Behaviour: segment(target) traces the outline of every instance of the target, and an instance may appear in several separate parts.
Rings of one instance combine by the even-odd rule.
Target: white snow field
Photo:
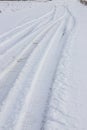
[[[28,1],[24,2],[20,1],[9,2],[5,1],[0,3],[0,60],[0,130],[87,130],[87,106],[86,102],[87,96],[87,79],[86,81],[87,73],[87,60],[86,62],[87,47],[86,43],[87,39],[86,37],[87,31],[87,8],[76,1],[68,1],[58,0],[48,1],[44,0],[44,1],[39,0],[37,1]]]

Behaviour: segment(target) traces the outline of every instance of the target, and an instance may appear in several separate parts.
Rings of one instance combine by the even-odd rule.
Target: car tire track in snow
[[[33,44],[37,42],[38,43],[39,43],[37,39],[38,38],[40,39],[41,36],[43,39],[43,34],[44,36],[45,32],[46,34],[49,29],[49,27],[51,23],[47,23],[49,24],[45,25],[30,35],[26,38],[15,45],[12,46],[11,44],[12,47],[8,49],[8,51],[4,53],[6,54],[1,55],[0,60],[1,65],[0,66],[1,66],[0,71],[0,72],[3,71],[4,68],[6,67],[7,70],[7,66],[13,61],[14,61],[14,58],[15,60],[17,56],[20,55],[21,52],[26,48],[28,48],[28,46],[32,47],[37,45]],[[9,56],[9,58],[6,63],[7,64],[3,63],[6,62],[3,60],[8,58]],[[8,47],[6,44],[6,49]],[[1,49],[3,52],[2,48]],[[37,38],[35,38],[36,36]],[[4,51],[6,51],[5,49]]]
[[[70,95],[72,90],[71,81],[70,83],[71,71],[71,64],[72,46],[72,40],[74,35],[75,29],[74,31],[76,24],[75,19],[72,15],[68,8],[67,9],[67,10],[70,16],[67,29],[67,35],[65,34],[67,38],[67,39],[63,41],[66,42],[66,45],[63,53],[61,57],[60,61],[58,65],[57,70],[52,87],[49,95],[49,99],[47,104],[48,104],[46,109],[45,112],[44,122],[43,123],[42,130],[56,130],[54,129],[61,130],[68,130],[72,129],[73,130],[77,130],[77,119],[76,117],[72,115],[72,110],[70,110],[69,112],[68,107],[71,107],[67,105],[71,105],[73,107],[75,105],[75,101],[71,99],[70,100]]]
[[[9,38],[6,40],[3,41],[5,42],[1,42],[0,45],[0,54],[1,54],[11,47],[13,47],[13,45],[18,44],[18,40],[19,42],[23,40],[23,38],[26,38],[27,42],[29,40],[25,37],[28,36],[29,36],[30,32],[32,35],[32,31],[33,33],[36,29],[37,31],[39,27],[40,28],[42,25],[46,25],[49,21],[50,23],[51,18],[52,19],[55,12],[54,10],[52,13],[52,14],[49,15],[47,19],[46,16],[47,18],[47,15],[43,17],[41,18],[43,19],[33,22],[29,23],[29,26],[27,23],[25,27],[25,25],[22,25],[21,27],[17,27],[18,29],[14,29],[17,31],[15,33],[13,29],[13,31],[10,35],[9,37],[9,35],[5,36],[4,40],[5,39],[7,38],[5,37]],[[19,28],[21,28],[21,30],[19,30]],[[0,38],[3,39],[3,38],[4,37]],[[12,38],[11,36],[12,34]]]
[[[22,130],[26,129],[27,130],[31,128],[32,126],[32,130],[36,129],[40,129],[41,127],[41,123],[43,115],[45,105],[50,86],[52,82],[53,77],[55,72],[56,65],[58,61],[56,59],[57,58],[60,51],[59,52],[60,48],[58,42],[59,41],[60,41],[62,34],[63,36],[64,23],[65,22],[63,22],[60,27],[61,28],[58,28],[47,49],[38,67],[38,69],[34,77],[34,78],[31,83],[30,90],[26,96],[24,105],[22,110],[16,127],[15,126],[15,130],[17,129]],[[50,66],[50,62],[52,64],[51,60],[53,60],[53,57],[57,57],[55,58],[54,59],[53,65],[52,69]],[[35,109],[31,114],[31,110],[34,109],[35,107]],[[60,34],[60,29],[62,29],[62,31]],[[49,77],[49,80],[46,78]],[[52,50],[56,49],[55,50],[55,51]],[[38,94],[39,91],[39,96]],[[39,120],[38,118],[39,115]],[[56,62],[54,61],[56,60]],[[38,87],[35,87],[36,86]]]
[[[13,103],[15,103],[17,104],[16,98],[20,98],[19,97],[19,95],[24,96],[24,95],[23,92],[24,92],[27,92],[25,94],[28,92],[25,90],[28,90],[28,87],[29,83],[27,82],[29,82],[27,78],[28,77],[24,78],[23,75],[24,74],[26,76],[28,76],[29,80],[31,79],[32,75],[34,72],[32,71],[36,71],[37,59],[39,60],[39,58],[41,54],[42,51],[38,52],[38,49],[41,49],[39,48],[38,47],[35,53],[34,51],[34,53],[30,59],[28,60],[23,69],[16,81],[16,83],[14,83],[14,86],[9,95],[8,99],[10,99],[10,100],[7,100],[7,104],[6,103],[5,108],[6,108],[6,104],[7,106],[7,107],[14,106],[14,108],[15,108],[19,105],[16,106],[15,104],[15,107]],[[20,104],[22,99],[23,101],[22,97],[19,99],[20,102]],[[10,96],[15,97],[11,100],[12,99],[9,97],[12,97]],[[25,84],[26,81],[26,89],[25,87],[24,83]],[[8,101],[11,102],[10,105],[9,105]],[[14,112],[16,110],[14,109],[13,109]],[[13,95],[14,93],[15,91],[15,95]],[[24,91],[22,92],[22,89]],[[8,114],[7,111],[6,114]],[[27,69],[30,68],[29,70]],[[4,111],[3,113],[5,114]],[[14,102],[13,101],[14,98]],[[45,40],[46,42],[46,39]],[[45,45],[46,47],[46,44]],[[17,97],[16,96],[17,94]],[[21,107],[21,104],[20,105]],[[8,110],[9,112],[9,109]],[[5,119],[5,116],[4,117]]]
[[[11,77],[10,75],[9,76],[6,74],[5,73],[12,73],[12,71],[16,71],[16,67],[15,70],[13,69],[15,65],[15,62],[12,63],[9,67],[9,69],[7,69],[8,68],[7,65],[5,65],[6,66],[6,71],[4,71],[4,75],[3,78],[1,78],[2,76],[0,77],[1,78],[1,83],[0,82],[1,90],[0,90],[1,93],[3,93],[4,92],[4,88],[5,86],[9,86],[7,84],[9,84],[10,83],[10,86],[13,85],[11,83],[14,83],[12,82],[13,81],[13,79],[12,80],[9,77]],[[25,56],[26,58],[23,58],[23,56],[21,55],[21,56],[19,56],[20,57],[20,59],[18,58],[16,59],[16,62],[17,62],[17,60],[20,61],[23,60],[23,62],[25,61],[23,59],[27,59],[27,57]],[[29,45],[26,47],[25,51],[24,51],[26,54],[29,55],[29,49],[28,48]],[[46,28],[47,31],[47,28],[49,29],[49,26],[53,26],[49,24],[49,26],[47,25],[48,27]],[[45,28],[43,32],[44,32],[44,35],[46,33]],[[38,42],[36,38],[35,41],[33,40],[34,42]],[[1,101],[3,99],[3,95],[1,99]],[[36,46],[36,44],[33,44],[34,46]],[[4,94],[6,96],[5,94],[6,94],[6,90]],[[6,88],[9,90],[9,87]],[[43,37],[43,33],[42,33],[42,37]],[[6,57],[2,58],[2,60]],[[37,36],[38,39],[39,35]],[[11,54],[9,56],[7,55],[8,57],[7,58],[10,56]],[[28,54],[27,54],[27,51],[28,51]],[[2,72],[2,75],[3,75],[3,72]],[[53,24],[55,24],[54,22]],[[22,54],[24,53],[22,52]],[[1,70],[3,69],[1,68]],[[16,76],[18,76],[15,74]],[[5,77],[7,77],[6,79]],[[20,68],[20,67],[17,67]],[[40,35],[41,36],[41,34]],[[8,63],[6,62],[6,63]],[[11,69],[11,68],[13,68]],[[52,24],[52,23],[51,23]],[[51,28],[51,27],[50,27]],[[44,31],[45,31],[45,32]],[[13,51],[12,52],[13,52]],[[8,53],[7,53],[8,54]],[[21,56],[22,56],[22,57]],[[22,63],[23,64],[23,63]],[[25,64],[25,63],[24,63]],[[3,67],[3,66],[2,66]],[[15,76],[14,76],[15,77]],[[4,86],[4,87],[3,86]]]
[[[15,67],[18,67],[20,70],[20,72],[22,68],[21,67],[21,63],[23,68],[23,66],[26,62],[29,56],[29,53],[33,51],[31,50],[34,49],[39,45],[37,44],[36,43],[39,43],[41,41],[39,40],[41,39],[42,41],[43,38],[43,33],[39,35],[35,38],[35,42],[33,39],[34,42],[32,43],[34,43],[36,44],[32,44],[33,46],[33,49],[32,47],[32,46],[27,45],[32,48],[28,48],[28,47],[23,51],[25,52],[21,52],[24,54],[18,57],[20,58],[17,57],[15,64],[14,62],[10,65],[12,66],[7,66],[10,68],[6,69],[8,68],[6,67],[5,73],[3,78],[0,77],[1,79],[0,88],[1,86],[0,90],[1,88],[0,93],[2,93],[2,89],[4,93],[4,87],[9,85],[4,85],[7,84],[8,84],[9,81],[11,86],[11,81],[13,83],[9,77],[11,77],[9,74],[13,72],[14,72],[14,75],[16,71],[16,69],[19,70]],[[43,30],[45,31],[43,31],[46,36],[46,32],[50,30],[50,29],[53,30],[51,29],[53,25],[49,25],[51,26],[47,26],[49,27]],[[6,77],[8,78],[6,80],[5,76]],[[9,87],[6,88],[9,89]],[[28,50],[31,49],[30,51]],[[37,38],[40,38],[40,39],[39,39]],[[15,74],[14,76],[15,78]],[[42,39],[41,38],[41,36],[42,38]],[[4,80],[5,79],[5,82]]]
[[[48,14],[43,16],[37,20],[33,20],[34,24],[29,27],[30,30],[34,27],[31,34],[26,34],[26,27],[24,30],[25,24],[24,24],[23,28],[23,33],[21,32],[22,28],[18,28],[12,31],[11,40],[5,41],[2,39],[5,38],[5,40],[10,36],[11,32],[8,33],[2,36],[1,41],[3,41],[3,45],[1,42],[1,47],[3,46],[3,53],[0,58],[0,63],[1,61],[0,67],[1,71],[0,78],[0,96],[1,94],[0,101],[0,130],[36,130],[40,130],[42,126],[42,123],[47,100],[49,96],[49,92],[52,86],[58,62],[61,57],[61,53],[63,50],[63,46],[67,43],[61,42],[66,32],[67,25],[65,24],[68,22],[69,16],[67,9],[64,14],[59,18],[57,20],[57,9],[54,10],[56,11],[52,11],[49,17],[49,12]],[[15,31],[19,32],[19,36],[14,35]],[[26,44],[23,40],[23,36],[25,38]],[[7,63],[5,63],[4,59],[7,59]],[[42,19],[47,17],[47,19],[42,20]],[[16,45],[13,44],[17,41]],[[27,27],[27,31],[29,31],[28,29]],[[12,43],[11,45],[11,41],[13,41]],[[38,118],[39,115],[39,120]]]
[[[19,59],[19,61],[15,65],[13,64],[13,66],[9,68],[9,70],[7,74],[3,78],[3,79],[1,79],[1,83],[0,86],[1,86],[1,90],[0,93],[2,93],[2,90],[3,90],[3,93],[5,88],[4,87],[7,87],[7,89],[9,89],[9,86],[8,85],[9,85],[9,83],[8,82],[10,82],[10,86],[12,86],[13,83],[13,79],[16,79],[16,78],[14,78],[15,76],[16,75],[16,77],[18,76],[19,72],[21,72],[21,69],[23,69],[21,68],[21,65],[22,67],[25,66],[29,56],[29,53],[28,52],[26,56],[22,56],[22,58],[21,59]],[[13,79],[8,77],[11,77],[12,73],[14,72],[13,76],[14,75]],[[16,70],[18,70],[18,67],[20,71],[18,72],[18,71],[16,72]],[[43,45],[47,46],[47,44],[45,43]],[[15,74],[15,72],[17,73],[17,75]],[[53,35],[53,32],[52,33],[51,35]],[[49,40],[50,40],[50,37],[49,37]],[[37,46],[37,44],[34,45]],[[40,45],[38,44],[38,46]],[[37,55],[37,53],[35,55]],[[31,64],[32,62],[30,62]],[[7,77],[6,79],[5,77]],[[52,29],[51,30],[53,31]],[[36,57],[36,56],[33,56]],[[12,82],[11,79],[12,79]],[[33,54],[31,56],[32,56]],[[29,60],[30,61],[30,59]],[[11,68],[13,68],[11,69]],[[8,80],[6,81],[6,80]],[[9,81],[7,82],[7,81]],[[52,27],[51,27],[52,28]],[[50,36],[50,35],[49,35]],[[43,39],[44,40],[44,39]],[[45,40],[46,41],[46,40]],[[42,45],[41,45],[42,46]],[[38,49],[38,48],[37,48]],[[42,49],[43,49],[43,48]],[[26,52],[26,51],[25,51]],[[34,61],[33,61],[34,62]],[[7,71],[7,70],[6,70]],[[9,76],[8,75],[9,75]],[[5,80],[5,81],[4,80]],[[11,84],[12,83],[12,84]],[[7,85],[8,84],[8,85]]]
[[[55,10],[55,8],[52,9],[54,10],[52,10],[48,13],[43,16],[42,16],[37,19],[32,20],[23,24],[23,25],[16,27],[16,28],[9,31],[5,33],[0,36],[0,43],[3,41],[7,40],[12,37],[15,37],[13,36],[17,34],[14,33],[18,33],[18,34],[22,31],[26,29],[24,28],[26,28],[32,24],[38,24],[38,22],[41,22],[45,19],[54,14]]]
[[[0,78],[2,80],[2,78],[6,75],[6,73],[8,73],[9,71],[11,71],[11,68],[13,68],[16,65],[17,61],[19,61],[23,59],[23,55],[26,54],[28,55],[27,52],[29,53],[29,48],[31,47],[32,50],[32,44],[33,46],[36,46],[36,44],[33,44],[33,43],[39,43],[38,38],[42,35],[43,38],[43,33],[45,34],[46,33],[45,28],[44,31],[42,32],[42,34],[39,35],[33,40],[33,42],[31,42],[31,46],[30,46],[30,43],[23,51],[14,61],[10,66],[9,65],[7,70],[7,66],[6,66],[6,70],[4,72],[2,72],[2,74],[0,75]],[[48,27],[48,30],[49,30],[49,27]],[[51,26],[50,24],[49,26]],[[25,55],[24,57],[26,57]],[[47,25],[48,26],[48,25]],[[46,29],[47,30],[47,29]],[[44,31],[45,31],[45,32]],[[31,51],[30,51],[31,52]],[[7,57],[8,58],[8,57]],[[2,67],[3,67],[3,66]]]

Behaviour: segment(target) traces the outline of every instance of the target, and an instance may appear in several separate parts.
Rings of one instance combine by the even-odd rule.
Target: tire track
[[[62,33],[60,33],[60,29],[58,28],[50,43],[50,44],[47,49],[42,59],[43,60],[41,60],[36,73],[31,83],[29,92],[27,94],[25,100],[25,102],[21,111],[20,114],[17,124],[14,130],[18,129],[21,130],[25,130],[25,129],[27,130],[32,128],[32,130],[37,129],[39,130],[41,128],[41,124],[43,116],[43,114],[45,107],[46,104],[45,104],[48,97],[48,93],[50,88],[50,86],[52,82],[55,71],[56,66],[57,62],[57,60],[55,64],[55,59],[56,59],[58,55],[60,51],[57,50],[59,45],[58,46],[58,41],[60,41],[62,34],[63,36],[63,30],[62,32]],[[53,59],[54,59],[54,61],[52,65],[52,67],[50,67],[50,63],[52,63],[51,60],[53,61]],[[61,28],[62,26],[62,30],[63,28],[64,23],[62,23],[63,24],[59,27]],[[54,47],[55,49],[55,54],[54,51]],[[47,79],[49,76],[49,80]],[[55,58],[52,57],[56,57],[56,58]],[[39,115],[39,120],[38,118]],[[44,85],[43,83],[44,81]],[[39,92],[39,96],[38,94]],[[33,108],[33,112],[32,110]]]
[[[36,45],[35,44],[35,40],[34,42],[35,36],[36,38],[38,34],[39,36],[41,32],[43,34],[42,36],[43,38],[43,36],[44,35],[46,31],[45,32],[46,28],[48,28],[50,24],[49,22],[48,24],[47,24],[43,26],[39,29],[30,35],[25,39],[21,41],[17,44],[13,46],[9,49],[8,50],[8,51],[4,53],[6,54],[1,55],[0,60],[0,73],[4,71],[3,70],[6,68],[7,70],[8,65],[12,63],[17,57],[19,55],[20,55],[21,52],[26,48],[28,47],[26,46],[34,47],[32,46],[36,46],[37,44],[36,42]],[[7,61],[6,63],[4,59],[7,59]]]
[[[7,87],[8,91],[9,89],[9,87],[8,87],[10,83],[10,87],[12,87],[13,81],[14,80],[16,79],[19,73],[20,72],[21,72],[21,70],[25,64],[29,57],[30,54],[31,56],[31,53],[33,50],[34,49],[39,45],[35,44],[32,46],[32,42],[31,43],[31,47],[29,44],[28,47],[25,48],[25,49],[19,57],[18,56],[16,60],[15,58],[15,60],[9,67],[8,65],[8,69],[6,66],[6,70],[3,72],[2,73],[2,78],[0,77],[1,78],[0,81],[0,91],[1,95],[3,91],[4,93],[5,88],[3,87]],[[38,44],[41,40],[42,42],[43,37],[43,33],[39,35],[34,39],[36,40],[33,40],[34,43],[37,41]],[[44,34],[45,36],[46,32],[48,32],[51,28],[53,26],[49,26],[47,30],[47,28],[45,29],[44,30]],[[12,77],[11,76],[14,71],[14,74],[13,79],[12,79],[8,77]],[[20,71],[15,72],[17,71],[15,70],[18,70],[18,67]],[[3,97],[4,96],[2,96],[1,101]],[[7,95],[5,94],[4,94],[5,96]],[[16,75],[15,73],[16,72]]]
[[[66,35],[67,39],[63,41],[66,42],[66,46],[64,47],[64,51],[60,60],[55,77],[52,87],[52,90],[50,92],[50,96],[48,106],[45,115],[44,124],[42,128],[44,130],[52,130],[56,129],[67,130],[73,129],[71,130],[77,130],[76,124],[77,122],[76,117],[73,116],[68,110],[68,104],[75,104],[75,102],[70,101],[70,96],[72,89],[70,80],[71,74],[71,61],[70,63],[71,57],[71,51],[72,47],[71,42],[73,34],[73,30],[75,27],[75,20],[71,13],[70,12],[66,6],[67,11],[69,14],[70,15],[69,20],[67,26]]]
[[[32,20],[23,24],[24,25],[19,26],[14,29],[10,30],[10,31],[5,33],[0,36],[0,43],[3,41],[7,40],[12,37],[14,37],[15,33],[20,33],[21,31],[29,26],[34,23],[38,23],[40,20],[40,22],[44,20],[43,19],[49,18],[47,17],[53,14],[54,14],[55,9],[53,8],[50,12],[42,16],[37,19]]]
[[[13,87],[10,91],[8,98],[6,99],[7,101],[5,104],[4,109],[2,106],[2,112],[4,115],[4,121],[6,120],[7,124],[9,122],[5,119],[7,119],[7,118],[10,113],[9,108],[10,107],[12,106],[12,109],[11,110],[15,112],[16,109],[15,117],[17,112],[17,116],[19,111],[20,112],[21,106],[24,105],[20,103],[23,102],[24,99],[23,98],[26,94],[29,88],[29,82],[32,78],[32,77],[34,74],[38,65],[38,63],[42,56],[40,55],[44,55],[40,53],[45,52],[44,51],[45,49],[47,45],[46,45],[45,41],[47,40],[45,39],[46,40],[42,42],[45,43],[45,45],[43,44],[44,49],[42,47],[43,46],[39,44],[40,47],[37,48],[37,49],[34,53],[28,60],[23,69],[20,73],[20,74],[14,83]],[[9,120],[11,117],[11,123],[12,121],[11,115],[10,115]],[[13,99],[11,100],[10,96],[11,97],[13,97]],[[5,112],[5,110],[8,110],[8,112]],[[26,85],[24,85],[25,83],[26,81]],[[20,109],[18,109],[18,105],[19,107]],[[40,52],[38,50],[39,48]],[[50,40],[49,38],[48,41]],[[13,94],[15,93],[16,95]],[[42,50],[41,48],[40,50],[41,47],[42,48]],[[29,67],[29,71],[28,69]],[[24,73],[24,77],[23,75]],[[52,34],[51,35],[52,37]],[[17,100],[18,99],[20,100]]]
[[[51,23],[50,22],[49,27],[47,24],[48,28],[44,29],[45,30],[41,33],[43,34],[38,35],[33,41],[34,42],[31,42],[31,47],[30,44],[26,47],[24,51],[16,58],[18,59],[14,59],[16,60],[9,66],[7,67],[6,65],[6,71],[5,69],[3,73],[3,70],[2,73],[0,77],[0,93],[3,94],[4,92],[4,94],[1,98],[1,102],[4,100],[2,100],[5,95],[5,98],[7,94],[5,94],[9,92],[9,90],[11,87],[13,83],[14,80],[15,82],[15,80],[20,72],[21,72],[21,70],[23,67],[29,56],[29,54],[32,50],[33,49],[36,48],[37,44],[33,44],[35,45],[33,47],[35,48],[32,48],[32,43],[38,43],[40,42],[41,38],[40,37],[44,38],[43,37],[43,35],[45,35],[52,27],[53,25],[54,27],[55,23],[57,23],[59,27],[59,23],[56,22],[58,21]],[[13,78],[11,77],[12,73],[14,74]],[[8,91],[4,91],[5,89],[8,90]],[[31,49],[31,50],[29,53],[29,49]],[[20,70],[18,71],[16,73],[16,70]],[[22,61],[22,64],[19,62]],[[10,87],[9,89],[9,85],[10,83]],[[18,68],[20,69],[17,69]]]
[[[13,65],[13,67],[17,61],[17,60],[20,60],[23,54],[24,55],[24,53],[26,53],[30,47],[30,46],[32,46],[32,45],[35,46],[35,44],[32,44],[32,43],[39,43],[40,40],[39,40],[40,35],[43,38],[44,35],[45,35],[45,33],[47,33],[47,31],[49,30],[49,28],[51,28],[52,23],[49,23],[49,26],[47,25],[48,27],[47,27],[48,28],[43,30],[43,32],[41,34],[38,34],[35,39],[33,39],[33,41],[31,41],[31,43],[26,47],[25,48],[20,54],[14,61],[11,66],[8,67],[9,69],[7,69],[7,67],[6,67],[6,70],[2,72],[0,75],[0,79],[2,79],[2,77],[5,75],[5,73],[7,73],[8,72],[8,70],[10,70],[10,68],[13,68],[11,67]],[[58,21],[57,20],[53,23],[53,26],[56,22],[60,22],[62,18],[63,19],[64,16],[66,15],[64,14],[65,15],[60,18]],[[41,38],[40,39],[41,39]],[[3,57],[4,58],[4,57]]]
[[[31,24],[26,26],[25,28],[20,31],[16,32],[13,36],[14,37],[9,37],[8,40],[6,40],[0,44],[0,54],[2,54],[11,47],[12,47],[16,44],[19,44],[17,43],[23,40],[23,39],[28,40],[26,37],[30,36],[28,35],[34,32],[36,30],[37,32],[38,28],[40,28],[42,26],[46,25],[49,21],[50,23],[50,21],[52,18],[55,12],[54,11],[52,15],[48,15],[50,16],[47,18],[46,17],[42,19],[42,23],[41,21],[34,22],[33,25],[31,22]]]
[[[31,37],[28,37],[28,40],[25,47],[24,42],[25,41],[21,41],[18,44],[11,47],[12,48],[8,47],[8,51],[3,55],[2,59],[0,59],[3,63],[3,71],[1,67],[0,82],[0,96],[1,94],[0,101],[0,130],[29,130],[32,126],[32,130],[36,130],[34,129],[40,130],[43,119],[43,116],[46,105],[46,102],[48,98],[48,94],[50,89],[51,84],[52,84],[57,65],[59,59],[63,44],[61,43],[60,42],[64,34],[65,30],[65,28],[68,16],[66,12],[65,13],[61,18],[54,20],[51,18],[55,19],[55,14],[48,20],[44,22],[42,21],[35,29],[36,31],[31,34]],[[11,55],[16,57],[14,59],[12,56],[6,64],[3,62],[3,58],[5,59],[9,57],[15,50],[19,52],[15,52],[15,55]],[[48,78],[49,76],[49,80],[48,82]],[[49,23],[47,22],[50,21]],[[52,64],[51,66],[49,65]],[[39,115],[39,120],[38,118]]]

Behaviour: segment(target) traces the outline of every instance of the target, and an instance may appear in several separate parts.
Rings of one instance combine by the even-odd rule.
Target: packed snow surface
[[[87,130],[86,121],[87,123],[87,107],[86,103],[87,93],[87,83],[86,79],[87,75],[86,66],[87,66],[86,57],[87,52],[86,51],[87,47],[86,43],[87,25],[87,8],[82,5],[76,1],[58,1],[56,0],[48,2],[44,0],[43,2],[39,1],[15,2],[0,2],[0,51],[0,130]]]

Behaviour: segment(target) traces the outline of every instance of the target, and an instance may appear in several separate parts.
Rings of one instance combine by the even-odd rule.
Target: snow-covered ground
[[[86,44],[87,40],[86,36],[87,32],[87,8],[76,1],[62,0],[45,1],[37,0],[39,1],[15,2],[0,2],[0,11],[1,9],[0,18],[0,130],[87,130],[87,124],[86,126],[87,118],[87,106],[86,102],[87,96],[87,79],[86,81],[87,73],[87,64],[86,57],[87,51],[87,46]]]

